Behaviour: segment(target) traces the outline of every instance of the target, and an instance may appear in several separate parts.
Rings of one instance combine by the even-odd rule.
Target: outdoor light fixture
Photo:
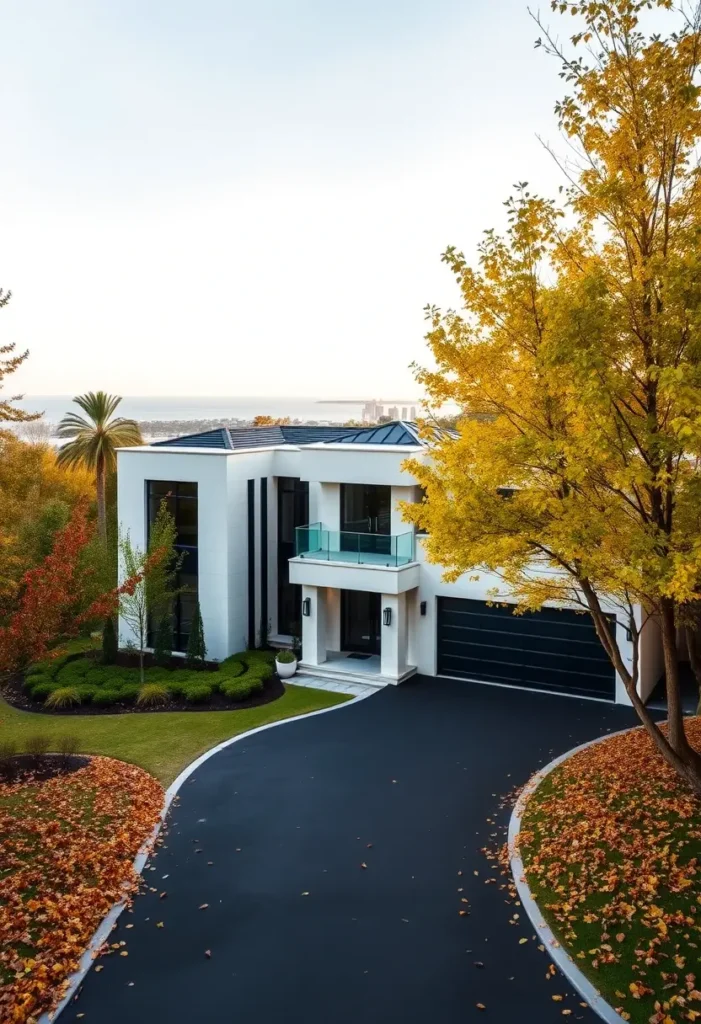
[[[390,607],[383,608],[383,625],[387,626],[391,625],[391,619],[392,613]]]
[[[427,612],[427,602],[425,601],[421,601],[420,604],[420,615],[422,616],[426,616]]]
[[[303,600],[302,605],[302,612],[303,616],[308,617],[311,615],[311,599],[308,597]]]

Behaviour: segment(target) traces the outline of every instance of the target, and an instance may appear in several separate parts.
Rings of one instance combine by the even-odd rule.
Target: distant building
[[[411,406],[410,413],[410,417],[412,422],[416,421],[416,406]]]
[[[399,419],[399,411],[397,406],[391,406],[387,411],[387,415],[390,421]]]
[[[408,420],[407,419],[407,407],[403,405],[401,412],[401,419],[404,421]]]

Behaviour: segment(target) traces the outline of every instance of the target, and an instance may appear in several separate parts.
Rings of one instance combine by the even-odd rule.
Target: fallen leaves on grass
[[[597,987],[629,1002],[621,1016],[663,1024],[701,1019],[701,978],[699,948],[701,944],[701,805],[675,772],[662,760],[644,730],[638,729],[590,746],[567,760],[543,781],[526,806],[518,844],[531,888],[571,954],[596,973]],[[688,738],[695,749],[701,749],[701,718],[686,720]]]
[[[134,891],[137,881],[131,862],[158,820],[164,791],[154,778],[138,767],[104,757],[94,757],[87,766],[74,773],[39,782],[28,781],[0,788],[0,1019],[19,1024],[28,1024],[57,1002],[99,922],[115,902]]]

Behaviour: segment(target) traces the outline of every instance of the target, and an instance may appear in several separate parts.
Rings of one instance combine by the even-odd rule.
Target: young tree
[[[99,531],[103,539],[107,538],[106,475],[115,471],[117,462],[116,450],[120,447],[134,446],[143,443],[139,425],[133,420],[113,416],[121,401],[121,397],[108,395],[103,391],[76,396],[73,401],[83,410],[87,418],[71,412],[64,416],[57,429],[57,437],[70,439],[59,451],[58,458],[59,466],[84,466],[95,474]]]
[[[452,246],[443,256],[460,285],[463,312],[429,309],[428,342],[438,367],[416,371],[434,404],[451,401],[485,417],[459,422],[460,437],[435,441],[433,466],[410,463],[428,498],[406,513],[428,529],[427,556],[447,566],[447,580],[479,567],[499,573],[524,613],[552,600],[575,602],[588,612],[638,714],[659,750],[697,793],[701,794],[701,758],[686,738],[679,692],[677,630],[686,608],[701,598],[701,184],[694,155],[701,139],[699,92],[700,10],[678,14],[670,36],[644,36],[638,21],[646,0],[552,4],[579,21],[569,56],[546,29],[540,44],[559,61],[572,93],[556,106],[560,126],[577,157],[560,164],[568,179],[564,209],[529,193],[524,184],[507,204],[507,237],[486,232],[476,269]],[[637,691],[640,624],[633,615],[635,603],[658,619],[662,632],[669,722],[664,733],[653,721]],[[635,640],[633,665],[627,665],[604,610],[612,597]],[[652,6],[671,11],[670,0],[654,0]]]
[[[189,667],[203,670],[207,652],[204,635],[204,632],[199,601],[197,601],[193,615],[188,643],[186,659],[186,663]]]
[[[176,579],[183,557],[176,554],[174,546],[176,535],[175,523],[164,500],[151,527],[147,550],[143,551],[132,544],[129,533],[120,538],[119,547],[121,565],[120,578],[125,579],[140,578],[138,585],[122,594],[119,605],[119,615],[128,625],[137,643],[139,651],[140,677],[144,683],[144,657],[150,621],[157,623],[167,614],[174,598],[177,594]]]

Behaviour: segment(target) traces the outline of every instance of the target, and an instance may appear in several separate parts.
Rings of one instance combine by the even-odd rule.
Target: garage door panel
[[[540,612],[514,616],[512,606],[490,606],[483,602],[453,598],[440,598],[438,604],[438,670],[441,674],[557,691],[613,698],[615,690],[615,673],[598,639],[590,617],[570,610],[544,609]]]
[[[517,632],[509,632],[490,626],[478,627],[472,624],[462,626],[455,624],[443,625],[443,639],[465,645],[474,644],[481,647],[496,646],[538,653],[545,652],[571,658],[583,657],[592,661],[599,661],[606,666],[610,666],[610,662],[597,637],[567,639],[560,637],[549,637],[540,631],[529,632],[527,619]]]
[[[479,631],[487,630],[509,636],[543,636],[551,640],[559,639],[564,642],[573,642],[586,644],[593,650],[601,647],[590,618],[587,614],[568,611],[548,610],[550,614],[547,618],[541,618],[547,610],[515,616],[511,607],[495,606],[490,607],[483,603],[483,611],[461,610],[446,606],[442,613],[442,620],[446,626],[454,626],[459,629],[472,628]],[[559,616],[569,615],[572,619],[553,619],[552,615]],[[449,599],[452,603],[457,599]]]

